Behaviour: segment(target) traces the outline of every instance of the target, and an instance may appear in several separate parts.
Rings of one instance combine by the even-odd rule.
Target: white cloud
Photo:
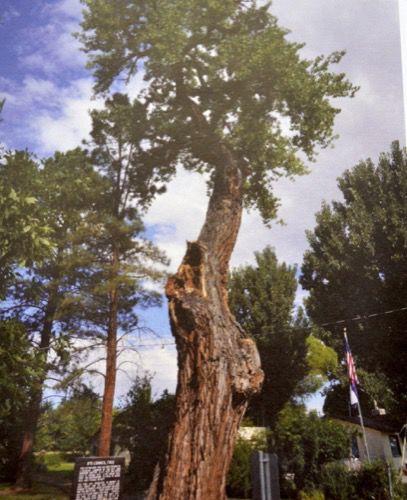
[[[177,377],[177,359],[175,345],[169,344],[168,339],[162,341],[150,337],[132,343],[137,350],[130,349],[122,351],[118,358],[115,398],[117,402],[126,395],[135,380],[137,376],[142,376],[148,373],[153,376],[152,383],[154,397],[159,397],[162,392],[166,389],[171,393],[175,393]],[[105,352],[103,347],[93,348],[93,349],[82,356],[82,361],[79,366],[88,366],[90,370],[95,370],[99,373],[89,373],[84,375],[84,381],[91,384],[96,392],[101,395],[103,394],[104,384],[104,379],[102,375],[106,371]],[[81,341],[77,341],[77,347],[83,348],[91,344]]]
[[[62,14],[71,18],[80,19],[82,15],[83,6],[79,0],[61,0],[55,4],[57,5],[52,6],[53,11],[58,14]]]
[[[23,52],[19,59],[20,64],[29,70],[39,72],[53,77],[57,77],[64,71],[71,69],[84,70],[86,61],[86,56],[80,49],[81,47],[79,41],[72,36],[79,28],[77,22],[67,21],[62,21],[57,18],[53,18],[49,23],[36,30],[31,36],[35,38],[32,45],[27,47]]]
[[[81,79],[73,82],[68,88],[59,89],[61,95],[56,99],[59,106],[58,112],[51,110],[45,110],[37,116],[34,117],[30,128],[35,131],[37,143],[42,152],[51,153],[56,150],[64,151],[79,146],[82,140],[87,138],[91,129],[91,121],[89,113],[89,109],[100,108],[104,105],[100,100],[92,100],[92,81],[89,79]]]
[[[199,231],[204,219],[207,201],[205,180],[201,175],[180,169],[177,176],[169,185],[166,193],[158,197],[145,217],[145,223],[154,226],[155,234],[155,242],[164,249],[171,260],[171,266],[172,272],[178,267],[185,251],[187,240],[192,241],[197,238]]]
[[[131,383],[137,375],[147,372],[154,376],[152,382],[154,395],[159,396],[165,388],[170,392],[175,393],[177,374],[177,360],[175,346],[168,346],[164,345],[164,347],[140,348],[139,359],[135,353],[130,351],[122,356],[120,363],[124,361],[130,362],[122,365],[123,371],[118,371],[117,394],[125,394],[128,390]]]
[[[72,35],[80,30],[79,22],[82,16],[82,7],[79,0],[62,0],[52,4],[46,4],[38,13],[45,22],[26,33],[19,49],[20,53],[19,63],[26,70],[40,72],[47,75],[58,77],[64,70],[84,70],[86,59],[85,55],[80,49],[80,42]]]
[[[25,133],[36,146],[35,151],[41,155],[52,154],[55,150],[64,151],[79,146],[82,140],[87,138],[91,129],[90,109],[100,109],[103,105],[102,99],[93,99],[92,80],[89,78],[79,78],[71,81],[65,86],[60,86],[51,78],[46,79],[30,76],[27,76],[20,87],[4,79],[0,83],[5,90],[0,93],[6,97],[7,108],[14,111],[28,113],[28,117],[23,124],[19,122],[19,134]]]

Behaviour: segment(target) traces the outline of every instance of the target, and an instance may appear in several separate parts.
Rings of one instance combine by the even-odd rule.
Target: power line
[[[362,321],[375,317],[377,317],[381,316],[388,315],[398,312],[405,311],[407,310],[407,306],[398,309],[394,309],[385,311],[378,313],[373,313],[366,315],[359,315],[352,318],[338,320],[334,322],[329,322],[317,325],[316,326],[324,327],[327,326],[332,326],[349,322],[356,321]]]
[[[404,311],[407,311],[407,306],[401,308],[388,310],[381,312],[377,313],[373,313],[365,315],[359,315],[352,318],[338,320],[333,322],[328,322],[320,324],[315,324],[311,326],[300,328],[298,328],[302,330],[307,329],[311,329],[315,326],[324,327],[328,326],[341,325],[345,324],[349,322],[358,321],[363,321],[371,318],[378,317]],[[134,344],[134,347],[158,347],[165,348],[165,346],[171,346],[175,345],[175,342],[165,342],[163,343]]]

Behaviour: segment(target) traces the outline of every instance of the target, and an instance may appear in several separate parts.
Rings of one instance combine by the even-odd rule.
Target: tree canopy
[[[296,317],[294,309],[295,296],[298,284],[296,276],[297,268],[283,263],[279,263],[272,248],[266,247],[263,251],[255,253],[256,265],[243,266],[232,271],[229,286],[229,298],[232,310],[238,322],[256,340],[265,374],[265,379],[261,393],[251,401],[248,412],[249,416],[260,425],[274,425],[279,413],[288,402],[317,390],[326,379],[328,375],[336,369],[337,361],[336,353],[315,336],[301,316],[301,311]]]
[[[35,196],[39,180],[36,174],[36,161],[29,153],[22,151],[1,154],[0,165],[0,298],[4,297],[7,287],[10,283],[17,269],[49,256],[52,249],[51,236],[52,231],[44,208]]]
[[[389,152],[381,155],[376,166],[371,159],[362,161],[339,178],[338,184],[344,200],[324,204],[317,216],[317,224],[314,231],[308,233],[310,249],[305,253],[301,281],[303,287],[310,292],[307,302],[307,310],[311,319],[318,324],[359,317],[360,321],[348,321],[346,325],[351,346],[358,367],[368,373],[363,376],[365,390],[370,389],[370,407],[375,399],[380,406],[389,401],[389,395],[393,397],[393,404],[388,409],[396,415],[406,415],[406,370],[401,369],[400,354],[406,350],[405,319],[407,314],[402,311],[386,314],[380,313],[405,308],[407,301],[407,164],[406,152],[400,148],[398,142],[394,142]],[[329,333],[326,339],[337,351],[340,356],[343,351],[342,336],[343,325],[337,327],[333,326],[326,327]],[[374,373],[376,379],[375,383],[371,377]],[[367,319],[370,314],[377,315]]]
[[[179,159],[186,168],[213,173],[224,166],[226,150],[237,154],[244,179],[244,194],[246,205],[257,207],[267,222],[275,216],[276,201],[272,193],[272,183],[278,176],[304,173],[306,169],[296,153],[301,150],[311,159],[316,145],[326,147],[332,141],[334,119],[339,110],[332,105],[331,97],[353,96],[355,89],[342,73],[331,72],[330,65],[340,62],[343,52],[336,52],[327,57],[305,60],[299,55],[303,45],[286,40],[287,31],[277,25],[277,20],[269,11],[269,4],[259,7],[255,1],[216,0],[203,3],[197,0],[165,0],[158,5],[152,0],[137,2],[130,0],[82,0],[85,7],[81,37],[96,79],[95,88],[97,92],[106,92],[119,75],[130,77],[141,71],[149,85],[142,96],[154,133],[150,137],[149,147],[156,151],[167,150],[166,174],[171,175],[175,158]]]

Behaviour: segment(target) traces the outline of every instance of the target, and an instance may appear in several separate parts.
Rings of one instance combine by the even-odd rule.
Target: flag
[[[359,403],[358,393],[357,389],[358,379],[356,372],[355,364],[353,358],[349,345],[346,332],[344,332],[345,348],[346,361],[347,365],[348,374],[350,389],[350,403],[352,408]]]

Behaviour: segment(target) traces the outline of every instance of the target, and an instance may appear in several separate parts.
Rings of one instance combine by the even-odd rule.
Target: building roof
[[[376,415],[378,416],[363,417],[363,423],[365,427],[388,433],[397,433],[400,431],[400,427],[394,420],[391,416],[387,415]],[[360,425],[360,420],[358,416],[333,416],[334,419],[343,421],[351,423],[356,425]]]

